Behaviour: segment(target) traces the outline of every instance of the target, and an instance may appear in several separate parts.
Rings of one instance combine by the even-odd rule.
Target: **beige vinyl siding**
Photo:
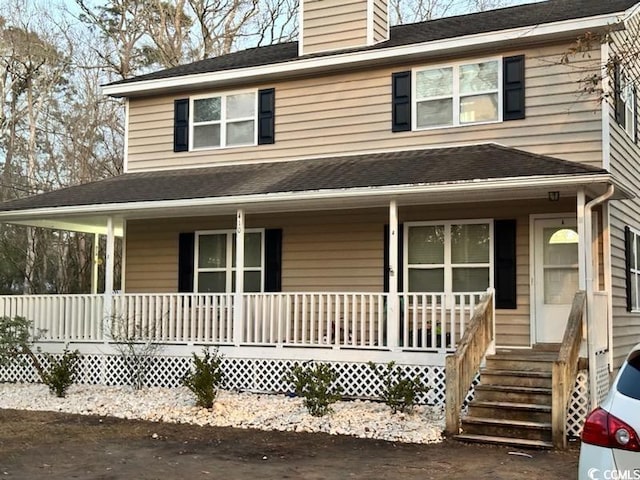
[[[610,202],[612,285],[613,319],[613,340],[615,367],[619,366],[631,347],[640,342],[640,313],[627,312],[626,305],[627,294],[626,289],[626,265],[624,227],[629,226],[640,231],[640,200],[636,199]],[[611,172],[617,177],[633,188],[640,185],[640,149],[616,123],[612,115],[611,120]]]
[[[450,145],[461,143],[496,142],[533,152],[601,166],[601,123],[598,102],[591,96],[578,92],[578,83],[584,70],[598,61],[599,52],[592,52],[592,59],[580,58],[569,66],[556,63],[567,45],[555,45],[526,50],[526,119],[506,122],[399,133],[391,133],[391,73],[427,65],[422,62],[354,72],[256,85],[255,88],[276,87],[275,144],[177,153],[173,153],[173,100],[188,96],[182,95],[130,99],[130,112],[128,166],[129,171],[212,165],[229,162],[256,161],[279,161],[311,156],[340,155],[367,151]],[[500,52],[504,56],[522,54],[522,50]],[[493,51],[485,56],[467,58],[473,60],[500,54]]]
[[[367,42],[367,0],[304,0],[302,8],[304,8],[302,29],[303,45],[303,54],[307,54],[352,47],[365,46]]]
[[[295,292],[383,292],[384,225],[389,223],[387,209],[356,210],[268,215],[247,215],[246,228],[283,228],[282,291]],[[127,225],[126,248],[126,285],[128,293],[176,292],[178,279],[178,233],[202,230],[231,229],[234,225],[234,217],[211,217],[129,221]],[[529,214],[575,211],[575,199],[566,199],[553,203],[539,200],[473,204],[473,218],[489,219],[512,218],[517,219],[517,309],[497,311],[497,340],[499,345],[528,346],[530,342],[529,237]],[[469,204],[399,207],[400,222],[439,220],[461,220],[469,218]]]
[[[373,38],[374,44],[388,39],[389,18],[388,17],[388,0],[371,0],[374,1],[373,19],[373,30],[374,34]]]
[[[611,246],[613,323],[613,342],[614,366],[619,367],[631,348],[640,341],[640,313],[628,312],[626,308],[626,266],[624,228],[628,226],[640,231],[640,198],[630,200],[610,202]],[[611,148],[610,169],[615,176],[638,195],[640,182],[640,147],[616,122],[613,108],[610,108],[610,144]],[[628,25],[628,31],[615,32],[613,36],[614,42],[611,46],[613,56],[618,45],[630,45],[635,42],[639,31],[638,23],[640,19],[637,13]],[[640,71],[636,58],[633,78],[637,79]]]

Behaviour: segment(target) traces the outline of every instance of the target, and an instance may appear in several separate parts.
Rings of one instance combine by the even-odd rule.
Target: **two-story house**
[[[433,403],[451,401],[457,412],[485,354],[489,353],[464,430],[470,439],[481,433],[512,441],[497,418],[508,418],[530,444],[544,446],[568,433],[576,433],[587,408],[608,388],[609,373],[640,338],[640,177],[635,74],[628,66],[605,68],[626,36],[636,34],[638,0],[555,0],[389,28],[386,0],[302,0],[300,6],[300,41],[250,49],[109,84],[103,93],[126,99],[125,173],[121,176],[0,204],[1,222],[97,233],[107,237],[105,294],[2,297],[0,306],[5,315],[24,315],[46,330],[40,344],[53,352],[65,341],[81,349],[91,366],[86,381],[119,382],[117,361],[105,353],[109,321],[116,317],[135,324],[166,347],[153,376],[158,384],[174,385],[188,364],[188,355],[206,345],[219,346],[229,370],[228,387],[275,392],[285,389],[281,375],[294,361],[331,361],[341,373],[347,395],[373,397],[377,387],[365,362],[395,362],[420,375],[433,387],[422,400]],[[612,43],[595,46],[567,64],[559,60],[581,34],[613,30]],[[123,236],[122,291],[113,292],[114,237]],[[581,79],[601,74],[603,95],[583,91]],[[581,356],[583,360],[577,389],[569,400]]]

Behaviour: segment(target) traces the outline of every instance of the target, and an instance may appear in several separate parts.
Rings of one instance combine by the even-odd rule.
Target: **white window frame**
[[[635,290],[636,293],[635,298],[636,305],[633,304],[633,296],[630,300],[631,306],[631,312],[640,313],[640,260],[639,256],[640,252],[637,247],[638,243],[638,238],[640,238],[640,231],[633,228],[629,227],[632,239],[631,246],[632,252],[635,259],[635,265],[631,265],[628,272],[626,272],[630,277],[630,288]],[[626,252],[624,253],[628,254],[631,252]]]
[[[627,73],[621,68],[620,75],[620,98],[623,105],[625,117],[624,118],[624,125],[620,125],[631,139],[635,139],[636,118],[635,105],[635,94],[633,82],[630,82]]]
[[[477,125],[499,123],[503,121],[503,57],[490,57],[486,58],[467,60],[458,62],[425,66],[412,69],[412,131],[418,131],[433,130],[447,128],[464,127],[472,125]],[[471,94],[460,95],[460,67],[462,66],[488,62],[496,61],[498,65],[497,73],[498,77],[497,92],[490,90],[475,92]],[[472,96],[494,93],[498,94],[498,116],[496,120],[492,120],[475,122],[460,123],[460,110],[461,98]],[[453,86],[451,95],[423,98],[418,98],[418,81],[417,76],[419,72],[438,69],[442,68],[452,68]],[[452,124],[423,127],[418,127],[417,122],[417,106],[419,102],[430,100],[444,99],[447,98],[453,98],[453,113]]]
[[[212,94],[205,94],[193,96],[189,98],[189,151],[197,151],[221,149],[232,148],[238,148],[256,146],[258,142],[258,90],[243,90]],[[254,94],[254,115],[250,117],[235,118],[231,120],[226,120],[226,109],[228,97],[243,94]],[[221,111],[220,120],[216,120],[200,122],[194,122],[194,102],[200,100],[210,98],[221,98]],[[254,129],[253,142],[234,145],[227,145],[226,140],[227,124],[248,121],[253,120]],[[194,129],[198,126],[211,125],[220,124],[220,145],[216,146],[194,147]]]
[[[482,219],[449,220],[433,221],[407,222],[404,225],[403,252],[404,290],[409,293],[409,269],[429,269],[444,268],[444,292],[427,292],[430,293],[443,293],[449,295],[460,293],[474,293],[472,292],[453,292],[453,277],[452,273],[454,268],[478,268],[489,267],[489,287],[493,288],[494,280],[494,223],[493,219],[480,218]],[[451,239],[451,225],[486,224],[489,226],[489,263],[475,263],[453,264],[451,260],[452,256]],[[409,265],[409,228],[419,226],[445,226],[444,249],[444,264],[415,264]]]
[[[213,272],[225,272],[226,276],[226,292],[219,293],[234,293],[233,287],[233,277],[238,266],[233,267],[234,236],[237,230],[231,229],[224,230],[215,230],[195,231],[195,237],[194,260],[194,292],[199,293],[199,287],[198,282],[200,273]],[[199,268],[199,257],[200,237],[210,235],[226,235],[226,267],[204,268]],[[261,263],[260,267],[246,267],[242,266],[242,273],[249,272],[260,272],[260,292],[264,292],[265,252],[265,229],[245,229],[245,234],[254,233],[261,233],[261,238],[260,249]]]

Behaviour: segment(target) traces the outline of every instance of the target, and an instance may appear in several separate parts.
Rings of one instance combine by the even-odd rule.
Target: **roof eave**
[[[102,86],[103,94],[116,97],[128,97],[162,93],[195,88],[202,88],[222,86],[241,81],[248,82],[301,74],[307,74],[324,70],[334,70],[360,65],[374,64],[400,57],[404,60],[418,56],[423,58],[433,55],[441,55],[481,45],[485,48],[525,41],[537,41],[546,37],[550,39],[557,37],[569,38],[585,31],[604,27],[621,21],[627,12],[615,13],[503,30],[433,41],[400,46],[346,53],[339,53],[320,57],[304,58],[272,64],[158,79]]]
[[[165,216],[174,212],[203,208],[210,213],[213,206],[218,209],[255,208],[266,208],[270,211],[285,211],[302,207],[311,207],[324,208],[329,200],[339,200],[338,204],[346,208],[349,200],[366,200],[366,205],[374,205],[376,200],[384,201],[393,198],[400,200],[427,194],[432,198],[439,195],[444,201],[462,195],[468,200],[470,194],[485,195],[487,191],[495,192],[507,192],[529,189],[539,190],[613,184],[616,188],[616,199],[634,198],[633,193],[613,180],[609,173],[590,173],[589,174],[532,176],[485,180],[476,180],[431,184],[404,185],[288,192],[248,195],[134,202],[112,203],[25,209],[0,212],[0,222],[10,223],[27,222],[31,219],[56,218],[87,215],[132,217],[143,218],[147,214],[160,212]]]

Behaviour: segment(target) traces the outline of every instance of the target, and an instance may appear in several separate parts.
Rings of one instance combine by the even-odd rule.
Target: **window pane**
[[[409,268],[409,280],[408,291],[413,292],[444,292],[444,269],[440,268],[432,269],[413,269]]]
[[[461,225],[451,225],[451,247],[452,263],[456,264],[465,263],[489,263],[490,256],[489,253],[489,224],[465,224]]]
[[[221,106],[221,97],[213,97],[211,98],[207,98],[194,100],[193,105],[194,109],[193,118],[193,122],[217,121],[220,120]]]
[[[227,123],[226,140],[226,145],[235,145],[250,144],[254,143],[254,120],[250,121]]]
[[[226,293],[226,272],[200,272],[198,276],[198,292],[221,293]]]
[[[452,99],[441,99],[439,100],[425,101],[417,103],[417,127],[420,128],[438,126],[453,125],[453,103]]]
[[[220,124],[214,124],[212,125],[194,126],[193,148],[214,147],[220,146]]]
[[[459,74],[460,76],[460,94],[466,94],[498,89],[498,61],[492,61],[490,62],[484,62],[476,64],[464,65],[460,66]]]
[[[544,300],[546,304],[571,304],[576,291],[578,290],[578,272],[577,268],[555,268],[544,270]]]
[[[466,123],[481,122],[490,121],[494,121],[498,119],[498,93],[492,94],[470,96],[461,98],[460,103],[460,123]]]
[[[631,293],[631,308],[635,310],[639,308],[638,299],[638,282],[639,278],[638,274],[633,273],[631,276],[630,295]]]
[[[546,228],[543,230],[544,248],[544,265],[577,265],[578,261],[578,235],[575,227],[563,227],[559,228]]]
[[[261,267],[261,243],[262,235],[258,232],[254,232],[252,233],[245,233],[245,249],[244,253],[245,259],[244,261],[245,267]],[[236,236],[235,232],[232,236],[232,265],[235,269],[236,263]]]
[[[444,227],[440,225],[432,225],[430,226],[422,226],[410,227],[408,231],[408,262],[410,265],[421,264],[444,264]]]
[[[420,71],[416,73],[417,91],[417,96],[419,99],[437,96],[451,95],[453,88],[453,71],[451,67],[447,68],[444,68]]]
[[[217,234],[213,235],[200,235],[199,237],[198,268],[224,268],[226,265],[226,234]]]
[[[255,93],[246,93],[244,94],[231,95],[227,97],[227,119],[245,118],[254,116],[255,108]]]
[[[252,271],[248,272],[244,272],[244,292],[261,292],[261,276],[262,278],[261,272],[257,271]]]
[[[640,251],[640,235],[638,235],[632,234],[632,238],[635,238],[635,244],[636,248],[634,252],[633,247],[633,243],[631,244],[630,261],[631,268],[635,269],[639,269],[640,266],[637,257],[636,253]]]
[[[452,284],[453,292],[478,292],[485,291],[489,286],[489,268],[454,268],[452,271]]]
[[[261,240],[262,236],[261,233],[256,232],[254,233],[249,233],[245,234],[245,254],[244,267],[261,267],[262,262],[261,247]]]

